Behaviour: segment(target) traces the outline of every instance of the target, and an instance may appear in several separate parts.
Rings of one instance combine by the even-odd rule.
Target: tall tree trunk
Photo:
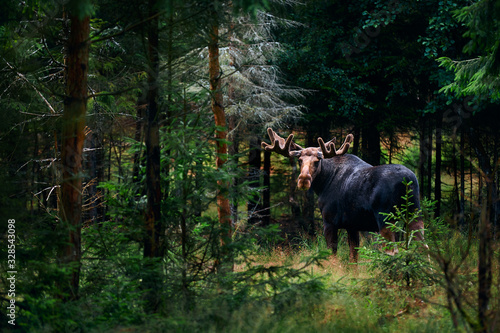
[[[431,117],[429,117],[428,122],[428,127],[426,145],[426,151],[427,155],[426,160],[427,161],[426,174],[427,181],[426,186],[427,187],[426,192],[428,196],[428,199],[431,199],[432,189],[432,161],[433,141],[432,143],[433,135],[432,121]]]
[[[442,119],[442,115],[438,114],[436,126],[436,148],[435,179],[434,197],[435,201],[437,201],[435,209],[435,216],[440,216],[442,195],[441,190],[441,176],[442,158],[441,153],[442,155],[442,126],[443,124]]]
[[[362,137],[361,147],[363,159],[368,163],[375,166],[380,165],[381,152],[380,145],[380,133],[377,128],[375,123],[371,123],[371,125],[363,128],[362,131]]]
[[[147,204],[145,220],[146,235],[144,241],[144,257],[154,258],[160,256],[161,213],[160,156],[159,133],[159,121],[158,98],[159,89],[158,85],[159,65],[159,55],[158,20],[155,0],[149,0],[149,15],[151,19],[149,23],[148,36],[148,85],[146,119],[147,123],[145,140],[146,144],[146,186]]]
[[[488,308],[491,296],[492,278],[492,256],[493,254],[491,228],[491,221],[493,214],[496,214],[495,206],[497,197],[494,171],[491,165],[489,154],[485,150],[483,145],[472,127],[469,127],[469,133],[470,143],[475,151],[478,161],[479,166],[483,174],[487,190],[487,195],[486,199],[483,203],[478,233],[479,241],[478,280],[478,317],[481,328],[481,332],[487,332],[489,312]]]
[[[460,193],[458,181],[458,165],[457,158],[456,139],[456,135],[453,136],[452,151],[452,165],[453,169],[454,185],[454,190],[453,190],[456,213],[455,216],[455,222],[458,226],[459,225],[460,217],[460,197],[459,193]]]
[[[459,224],[462,229],[465,228],[465,131],[463,125],[460,134],[460,201]]]
[[[228,139],[233,143],[228,147],[228,153],[230,157],[233,164],[239,167],[239,139],[235,130],[236,125],[236,121],[235,116],[230,116],[228,120],[229,124],[228,130],[231,135],[228,135]],[[232,213],[232,217],[231,217],[233,224],[237,224],[239,219],[238,212],[239,207],[238,198],[233,198],[230,203],[230,209]],[[232,181],[232,186],[235,188],[239,187],[241,183],[240,177],[235,177]],[[231,91],[233,90],[230,85],[227,90]]]
[[[221,89],[221,70],[219,62],[219,29],[216,11],[211,15],[214,20],[210,30],[210,39],[208,47],[209,55],[209,77],[211,97],[211,107],[214,115],[216,128],[216,165],[217,169],[221,169],[224,164],[227,160],[227,132],[226,119],[223,104],[223,95]],[[231,227],[231,220],[230,203],[228,198],[229,182],[222,180],[218,180],[217,202],[219,222],[223,231],[221,238],[221,243],[223,246],[229,244],[232,232]]]
[[[354,139],[353,143],[352,154],[357,155],[359,155],[360,145],[360,138],[361,134],[360,127],[356,126],[354,129]]]
[[[143,134],[146,110],[147,110],[147,99],[145,95],[141,93],[141,96],[138,98],[136,106],[136,126],[134,136],[134,141],[142,143],[143,138]],[[139,173],[141,165],[142,148],[134,153],[133,162],[132,182],[139,182]]]
[[[421,199],[427,196],[425,182],[425,169],[427,162],[426,160],[428,155],[426,153],[426,142],[425,137],[426,130],[426,126],[424,115],[420,119],[420,130],[419,149],[420,147],[419,156],[419,181],[421,190],[420,195]]]
[[[496,131],[494,141],[494,152],[493,156],[494,166],[494,173],[492,176],[495,185],[496,185],[493,189],[494,193],[496,193],[496,197],[493,200],[494,213],[492,217],[493,231],[493,240],[497,241],[498,222],[500,210],[499,212],[500,207],[498,200],[498,195],[500,192],[498,187],[499,183],[499,174],[500,170],[499,165],[500,159],[499,161],[498,147],[499,135]],[[481,187],[478,188],[481,189]]]
[[[71,8],[73,9],[70,14],[71,28],[68,44],[66,66],[66,92],[62,122],[62,150],[61,154],[62,168],[62,174],[60,216],[62,222],[67,233],[67,239],[59,252],[59,258],[62,264],[67,265],[71,272],[68,282],[63,284],[63,299],[72,300],[78,298],[79,278],[80,274],[81,244],[82,186],[82,155],[85,136],[84,132],[87,107],[87,83],[89,48],[90,16],[76,10],[77,6],[73,1]]]
[[[392,164],[392,156],[394,141],[394,133],[391,132],[389,136],[389,145],[388,160],[388,164]]]
[[[263,195],[263,205],[262,209],[263,219],[263,225],[265,226],[270,225],[271,219],[271,215],[270,206],[271,202],[270,197],[270,189],[271,157],[271,152],[264,151],[264,161],[263,184],[264,188]]]
[[[145,229],[143,254],[144,258],[152,259],[161,257],[162,253],[161,238],[162,231],[161,212],[161,198],[160,155],[159,132],[159,120],[160,116],[158,107],[159,87],[158,77],[159,75],[159,36],[157,4],[157,0],[149,0],[148,7],[150,20],[148,23],[148,66],[147,70],[148,74],[147,83],[146,131],[145,135],[146,151],[146,191],[147,203],[145,215]],[[151,260],[146,260],[144,274],[142,281],[142,286],[145,290],[144,296],[146,301],[145,306],[146,312],[153,313],[157,311],[160,301],[159,295],[157,291],[161,284],[161,273],[157,265]]]
[[[248,162],[249,166],[248,171],[248,179],[250,188],[254,189],[256,192],[252,194],[252,195],[247,204],[247,209],[249,216],[249,222],[253,224],[260,221],[260,211],[261,207],[260,202],[260,194],[256,191],[260,186],[260,178],[261,156],[260,141],[258,137],[251,137],[250,140],[250,148],[248,158]]]

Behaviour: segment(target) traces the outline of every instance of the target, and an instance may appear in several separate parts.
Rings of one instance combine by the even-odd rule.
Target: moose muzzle
[[[310,169],[309,166],[303,166],[301,170],[301,172],[298,178],[298,180],[297,187],[302,190],[308,190],[311,186],[312,181],[312,177],[310,173]]]

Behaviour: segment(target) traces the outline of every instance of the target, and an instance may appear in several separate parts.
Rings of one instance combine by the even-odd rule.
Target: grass
[[[349,253],[346,237],[341,235],[337,256],[330,256],[306,267],[302,276],[291,274],[285,269],[302,269],[305,260],[327,250],[324,238],[320,235],[317,239],[296,238],[291,246],[267,246],[255,244],[253,249],[249,249],[250,266],[240,263],[235,266],[236,275],[247,271],[252,267],[265,267],[276,274],[271,277],[265,269],[262,274],[251,275],[238,286],[231,290],[223,290],[217,286],[217,281],[202,282],[192,291],[196,301],[186,307],[182,300],[167,299],[166,303],[158,313],[148,314],[143,312],[137,302],[141,295],[142,290],[131,285],[119,293],[120,280],[114,281],[111,289],[60,308],[61,313],[50,313],[59,321],[73,321],[57,330],[62,331],[101,332],[215,332],[267,333],[328,332],[469,332],[464,322],[460,322],[458,328],[454,327],[449,311],[443,306],[447,304],[446,292],[439,282],[433,285],[417,285],[411,288],[388,282],[372,270],[370,262],[351,265],[348,261]],[[468,243],[468,238],[457,232],[449,231],[439,249],[449,254],[453,264],[458,265],[465,298],[473,305],[465,310],[474,315],[477,268],[477,240],[473,238],[468,256],[462,261],[462,254]],[[493,278],[492,315],[498,312],[498,284],[499,260],[498,249],[494,257]],[[279,287],[273,288],[271,283],[265,284],[263,288],[253,287],[244,292],[247,285],[257,285],[264,280],[269,281],[274,280]],[[55,327],[52,321],[34,332],[49,332]],[[370,239],[361,237],[361,246],[373,246]],[[443,281],[439,268],[435,266],[435,275]],[[430,238],[428,243],[431,248],[438,246]],[[282,269],[271,270],[275,267]]]
[[[259,318],[255,325],[245,330],[241,326],[233,332],[439,332],[467,331],[464,325],[455,330],[447,308],[445,291],[439,285],[421,286],[410,289],[388,284],[383,281],[373,281],[373,274],[366,265],[348,263],[348,246],[341,241],[337,257],[331,256],[320,264],[311,266],[308,271],[311,278],[321,278],[325,285],[322,296],[314,299],[300,299],[290,304],[290,308],[278,318],[271,312],[255,309],[251,311]],[[313,241],[304,241],[295,249],[278,247],[255,257],[255,263],[270,266],[288,266],[298,268],[303,260],[317,252],[325,249],[324,239],[321,237]],[[476,249],[477,244],[473,241],[470,255],[463,263],[463,273],[474,271],[477,264]],[[466,239],[457,233],[452,233],[449,243],[463,249]],[[454,262],[460,261],[459,250],[453,257]],[[369,240],[362,240],[362,244],[369,244]],[[249,314],[238,314],[242,318]],[[231,332],[233,328],[228,328],[227,332]]]

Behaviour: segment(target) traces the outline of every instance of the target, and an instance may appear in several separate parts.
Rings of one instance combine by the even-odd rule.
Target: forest
[[[1,0],[0,17],[0,332],[498,332],[500,328],[500,205],[499,201],[500,103],[500,0],[360,0],[354,2],[331,0]],[[335,142],[340,151],[357,156],[372,166],[402,164],[416,175],[420,192],[414,197],[407,181],[399,204],[385,218],[388,229],[400,236],[388,241],[376,232],[361,232],[357,261],[350,252],[351,235],[339,230],[337,254],[332,254],[315,191],[298,189],[304,163],[290,154],[274,154],[267,148],[282,142],[271,138],[274,132],[282,138],[294,135],[293,147],[322,147],[324,153]],[[425,240],[419,239],[410,227],[415,220],[423,221]],[[411,207],[416,199],[421,207]]]

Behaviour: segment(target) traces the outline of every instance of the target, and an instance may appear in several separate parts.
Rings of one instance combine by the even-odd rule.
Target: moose
[[[395,241],[395,235],[386,224],[385,217],[382,213],[389,213],[394,211],[394,206],[400,206],[403,202],[402,196],[407,192],[403,181],[408,183],[412,192],[410,208],[416,210],[420,209],[418,184],[415,174],[404,166],[395,164],[373,166],[354,155],[346,154],[354,138],[352,134],[348,135],[338,151],[335,147],[335,138],[325,143],[322,138],[318,138],[319,147],[313,147],[303,148],[293,141],[294,134],[290,134],[286,140],[275,133],[272,129],[267,130],[272,144],[262,143],[262,148],[269,152],[275,152],[286,157],[298,157],[300,166],[300,173],[297,183],[297,188],[305,190],[312,189],[318,196],[318,204],[323,217],[324,233],[328,247],[336,254],[338,243],[338,230],[343,228],[347,231],[351,262],[357,262],[358,258],[359,236],[360,231],[378,232],[388,241]],[[410,230],[420,230],[416,235],[417,239],[423,240],[423,220],[419,217],[409,225]]]

